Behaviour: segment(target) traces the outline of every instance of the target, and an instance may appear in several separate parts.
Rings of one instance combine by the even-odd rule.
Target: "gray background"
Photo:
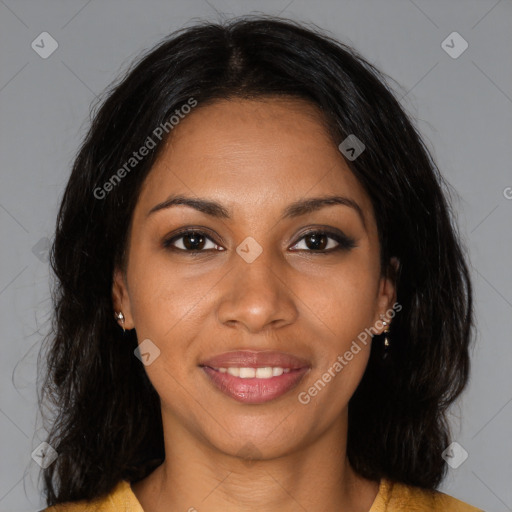
[[[512,511],[512,444],[510,440],[512,421],[512,347],[510,339],[512,313],[511,230],[512,206],[512,109],[512,0],[337,0],[231,1],[227,0],[151,1],[47,1],[0,0],[0,146],[2,154],[0,201],[1,250],[0,283],[1,366],[0,379],[0,511],[33,511],[43,507],[37,464],[31,458],[32,451],[46,438],[36,413],[36,362],[41,340],[47,330],[50,311],[49,276],[46,247],[52,235],[57,208],[77,147],[86,129],[91,101],[138,55],[173,30],[199,19],[217,19],[242,13],[263,12],[316,23],[356,49],[401,85],[395,88],[405,108],[417,119],[417,124],[445,176],[460,195],[455,203],[461,232],[470,253],[478,329],[469,387],[452,413],[455,439],[470,455],[462,465],[450,471],[440,490],[489,511]],[[60,46],[49,58],[43,60],[30,45],[44,30],[50,33]],[[451,58],[440,45],[455,30],[470,44],[458,58]]]

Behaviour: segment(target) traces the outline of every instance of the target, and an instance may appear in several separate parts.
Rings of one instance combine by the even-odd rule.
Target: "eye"
[[[302,243],[303,247],[299,247],[298,250],[305,250],[309,252],[326,253],[342,250],[349,250],[356,247],[355,240],[347,236],[341,232],[335,232],[324,230],[317,230],[315,231],[311,231],[302,236],[297,244],[294,245],[295,248]]]
[[[329,253],[341,250],[349,250],[356,246],[355,240],[338,231],[316,230],[304,234],[292,248],[302,251],[318,253]],[[197,253],[215,250],[220,251],[225,251],[223,247],[215,243],[213,239],[204,232],[199,230],[188,230],[174,235],[163,242],[163,246],[168,249],[185,252],[193,253]],[[299,247],[302,243],[303,247]]]
[[[163,246],[170,249],[179,250],[186,252],[204,252],[207,250],[225,250],[218,245],[202,231],[190,230],[188,231],[182,232],[164,241]]]

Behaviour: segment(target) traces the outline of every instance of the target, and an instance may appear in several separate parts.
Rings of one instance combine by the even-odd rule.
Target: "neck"
[[[368,512],[377,494],[379,483],[364,479],[353,471],[346,456],[346,421],[336,424],[313,443],[278,457],[265,459],[254,446],[248,443],[235,452],[244,457],[230,455],[217,449],[203,439],[198,439],[174,422],[172,427],[166,428],[164,419],[164,431],[172,434],[165,437],[166,460],[146,478],[134,484],[132,488],[145,512],[157,512],[173,510],[223,512],[247,512],[257,510],[269,512],[290,512],[300,510]],[[258,454],[259,458],[251,459],[251,454]]]

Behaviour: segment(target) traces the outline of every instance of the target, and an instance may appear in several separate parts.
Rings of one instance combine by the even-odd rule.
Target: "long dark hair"
[[[388,272],[390,257],[398,258],[397,299],[403,309],[392,322],[392,352],[384,365],[376,336],[366,372],[349,405],[348,456],[353,469],[370,480],[383,477],[433,490],[441,482],[447,468],[441,454],[450,441],[446,410],[465,387],[469,374],[469,347],[472,337],[472,290],[465,258],[451,211],[448,188],[417,131],[392,92],[385,76],[350,48],[315,28],[278,18],[248,16],[221,23],[203,22],[174,33],[141,57],[108,92],[95,112],[89,131],[79,151],[61,203],[50,261],[56,278],[52,293],[55,313],[52,329],[39,356],[45,370],[39,402],[54,411],[47,441],[59,454],[55,462],[43,470],[47,505],[103,496],[122,478],[134,482],[151,473],[165,458],[159,398],[134,352],[137,342],[135,330],[123,333],[113,318],[112,285],[114,267],[124,265],[127,231],[142,182],[150,170],[165,138],[155,138],[154,131],[193,98],[200,107],[221,98],[296,97],[317,105],[332,138],[337,145],[352,133],[366,145],[363,154],[348,164],[372,200],[380,241],[382,273]],[[156,143],[133,169],[125,166],[150,135]],[[122,180],[112,182],[112,176],[125,165]]]

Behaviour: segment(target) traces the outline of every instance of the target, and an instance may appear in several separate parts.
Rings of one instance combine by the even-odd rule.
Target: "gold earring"
[[[387,335],[390,331],[389,329],[389,325],[387,322],[383,321],[383,324],[386,326],[383,332],[386,335],[384,339],[384,345],[387,349],[390,345],[390,341]]]
[[[388,355],[390,346],[390,340],[388,334],[390,331],[389,327],[389,323],[384,320],[382,320],[382,322],[385,328],[384,329],[382,333],[384,334],[383,347],[382,359],[386,359]],[[385,315],[381,315],[381,320],[384,316]]]
[[[123,332],[125,332],[124,321],[125,323],[125,318],[121,310],[119,313],[115,313],[115,317],[121,324],[122,329],[123,327]]]

